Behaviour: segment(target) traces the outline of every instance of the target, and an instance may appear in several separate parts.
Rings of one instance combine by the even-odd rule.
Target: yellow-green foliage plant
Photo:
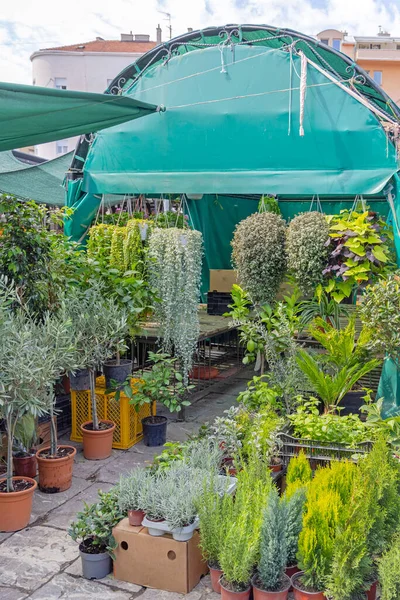
[[[118,269],[118,271],[123,272],[124,270],[124,243],[127,233],[127,228],[115,226],[112,236],[111,242],[110,265],[111,268]]]
[[[111,251],[111,247],[112,237],[115,226],[104,224],[99,224],[90,228],[87,246],[87,253],[89,258],[98,262],[102,266],[109,266]]]
[[[315,591],[324,591],[326,587],[331,571],[335,545],[335,539],[338,529],[346,519],[346,508],[349,503],[353,489],[353,483],[356,472],[356,466],[349,462],[334,462],[327,467],[318,470],[308,489],[306,510],[303,520],[303,528],[300,534],[299,541],[298,564],[303,571],[302,582],[309,588]]]
[[[397,533],[392,539],[390,547],[381,558],[379,562],[379,580],[381,587],[381,600],[399,600],[400,596],[400,533]]]
[[[312,470],[308,459],[302,450],[297,456],[291,459],[288,465],[286,476],[286,486],[285,494],[287,498],[290,498],[297,489],[307,486],[312,479]]]
[[[223,585],[233,591],[242,591],[248,588],[253,570],[259,559],[261,530],[263,519],[263,513],[272,485],[267,465],[262,461],[255,458],[250,464],[246,465],[238,475],[238,481],[232,513],[229,517],[230,521],[227,526],[225,537],[221,548],[219,561],[223,574]]]

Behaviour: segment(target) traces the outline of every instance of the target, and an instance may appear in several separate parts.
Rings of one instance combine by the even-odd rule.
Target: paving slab
[[[152,463],[150,458],[146,455],[138,453],[122,452],[112,462],[100,468],[96,475],[96,482],[102,482],[116,484],[119,480],[120,476],[128,473],[139,466],[141,466]]]
[[[77,556],[78,548],[77,544],[63,531],[49,527],[37,525],[16,533],[0,545],[0,586],[9,587],[14,586],[25,591],[34,591],[45,583],[53,576],[59,572],[63,564],[71,562]]]
[[[81,450],[75,455],[74,468],[73,473],[75,477],[79,477],[84,479],[93,478],[100,468],[110,463],[117,457],[119,452],[121,452],[117,450],[113,450],[111,456],[105,459],[101,460],[88,460],[84,458],[83,451]]]
[[[121,590],[129,592],[132,594],[137,594],[145,590],[141,586],[131,583],[119,580],[114,578],[115,577],[111,574],[106,577],[97,581],[102,584],[113,588],[117,588]],[[82,577],[82,566],[81,559],[79,558],[66,568],[64,572],[75,577]]]
[[[187,440],[188,436],[196,434],[199,428],[199,424],[196,422],[174,422],[168,424],[167,435],[168,441],[182,442]]]
[[[29,600],[110,600],[131,600],[135,597],[132,593],[108,588],[104,585],[95,581],[91,581],[81,578],[75,578],[64,573],[54,576],[48,583],[29,596]]]
[[[63,492],[52,494],[46,494],[37,489],[34,494],[30,524],[33,524],[39,517],[43,517],[47,513],[62,505],[67,501],[90,486],[92,482],[86,480],[78,477],[73,477],[71,487],[67,490]]]
[[[0,544],[5,540],[12,536],[14,532],[2,532],[4,533],[0,533]]]
[[[23,600],[28,597],[27,596],[26,592],[24,592],[14,588],[0,586],[0,599],[3,600]]]
[[[62,505],[59,510],[54,510],[47,515],[43,524],[50,525],[62,529],[67,529],[72,521],[76,518],[76,514],[84,508],[84,502],[89,503],[95,503],[98,499],[98,491],[100,490],[105,492],[112,488],[112,484],[106,483],[94,483],[73,497]]]

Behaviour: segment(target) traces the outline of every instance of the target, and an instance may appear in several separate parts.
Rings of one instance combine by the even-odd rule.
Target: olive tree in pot
[[[135,405],[136,411],[145,404],[151,404],[156,401],[167,407],[171,413],[180,411],[182,407],[190,405],[189,401],[183,398],[194,386],[185,384],[181,373],[177,368],[177,359],[165,353],[160,352],[154,353],[149,351],[149,358],[153,365],[150,371],[144,371],[139,382],[135,385],[135,389],[131,390],[129,378],[124,387],[125,394],[130,398],[130,402]],[[142,419],[144,442],[146,446],[163,446],[166,442],[167,417],[154,415]],[[118,390],[115,397],[118,399]]]
[[[95,281],[90,288],[84,291],[76,291],[66,299],[66,311],[70,320],[75,340],[76,361],[82,369],[88,369],[89,375],[92,420],[81,424],[81,428],[83,439],[83,450],[85,458],[93,460],[98,460],[106,458],[111,454],[115,425],[112,421],[98,418],[96,396],[96,375],[98,366],[112,356],[115,347],[122,348],[128,329],[126,313],[117,305],[113,299],[104,297],[102,287]]]
[[[265,510],[261,533],[260,558],[257,571],[252,580],[253,588],[253,596],[254,600],[286,600],[291,586],[291,581],[285,573],[287,558],[287,544],[285,531],[287,516],[287,508],[286,504],[280,501],[279,495],[277,490],[274,486],[270,492]]]
[[[118,497],[118,488],[114,488],[108,492],[99,491],[99,501],[90,505],[85,505],[84,510],[78,513],[76,518],[67,531],[74,540],[79,542],[79,548],[82,564],[83,576],[88,579],[100,579],[105,577],[111,572],[113,553],[116,547],[116,543],[112,533],[113,529],[121,520],[125,516],[119,508]]]

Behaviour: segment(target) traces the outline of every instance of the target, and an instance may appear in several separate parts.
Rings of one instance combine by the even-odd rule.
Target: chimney
[[[128,34],[121,33],[121,41],[124,42],[129,42],[133,41],[133,36],[132,31]]]
[[[192,27],[188,27],[187,31],[189,32],[193,32],[193,28]]]
[[[142,42],[149,42],[150,40],[150,36],[147,34],[134,34],[133,36],[133,40],[131,41]]]
[[[156,40],[158,44],[161,44],[162,40],[162,31],[159,24],[158,25],[156,29]]]

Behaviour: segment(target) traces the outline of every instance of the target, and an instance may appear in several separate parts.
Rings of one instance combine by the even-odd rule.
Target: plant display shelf
[[[344,444],[297,438],[292,435],[293,432],[290,426],[286,426],[278,435],[281,445],[279,453],[285,466],[289,463],[290,459],[303,451],[308,458],[318,463],[323,463],[334,460],[341,460],[345,459],[356,462],[360,456],[369,452],[372,449],[373,443],[368,441],[360,443],[353,447],[350,447]]]
[[[143,430],[141,420],[146,417],[156,414],[156,403],[142,405],[137,413],[133,404],[129,404],[129,398],[121,391],[119,401],[115,400],[114,393],[106,394],[105,381],[104,377],[98,377],[96,380],[96,386],[95,390],[98,416],[99,420],[106,419],[113,421],[116,425],[113,438],[113,448],[120,449],[128,449],[140,441],[143,437]],[[92,419],[90,391],[71,391],[72,425],[70,440],[78,442],[82,442],[81,424]],[[133,378],[131,381],[132,390],[138,379]]]

